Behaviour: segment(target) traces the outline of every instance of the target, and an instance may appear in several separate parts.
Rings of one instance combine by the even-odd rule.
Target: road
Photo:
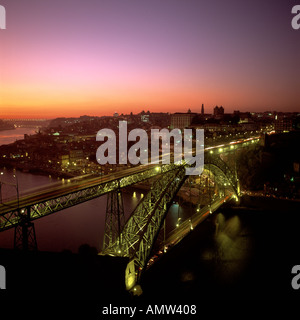
[[[184,237],[200,223],[204,220],[212,213],[218,209],[223,203],[232,199],[233,198],[233,194],[229,194],[223,198],[219,198],[214,201],[211,206],[212,207],[206,206],[199,211],[190,218],[181,223],[178,227],[169,233],[169,235],[165,242],[167,246],[176,244],[179,241]]]
[[[65,195],[88,188],[96,186],[117,180],[132,175],[151,169],[156,165],[149,165],[136,167],[127,169],[99,177],[80,180],[80,178],[78,182],[78,178],[63,185],[45,187],[35,193],[31,193],[27,195],[22,195],[19,199],[15,199],[0,205],[0,215],[3,214],[9,210],[15,210],[19,207],[22,208],[27,207],[33,205],[42,201],[46,201],[51,199]]]
[[[198,225],[202,222],[211,214],[217,210],[224,202],[229,201],[235,197],[232,193],[222,198],[218,198],[210,205],[212,207],[206,206],[189,218],[184,221],[178,226],[168,234],[168,236],[163,245],[157,253],[150,258],[148,263],[148,267],[152,265],[159,257],[162,254],[168,250],[168,248],[172,247],[178,243],[189,233]]]

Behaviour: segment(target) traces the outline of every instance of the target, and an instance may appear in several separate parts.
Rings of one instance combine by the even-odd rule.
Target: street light
[[[1,176],[5,173],[1,172],[0,175],[0,191],[1,203],[3,203],[2,196],[2,183]]]
[[[192,231],[194,229],[193,226],[191,219],[189,219],[190,225],[190,230]]]
[[[18,209],[19,211],[19,189],[18,178],[16,172],[13,174],[13,176],[16,180],[16,185],[17,195]]]

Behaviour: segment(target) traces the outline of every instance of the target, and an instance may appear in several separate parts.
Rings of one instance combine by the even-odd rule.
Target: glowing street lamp
[[[18,180],[16,172],[13,174],[13,176],[16,180],[16,184],[15,187],[16,185],[17,195],[18,209],[19,211],[19,187]]]
[[[2,196],[2,185],[1,176],[5,173],[1,172],[0,175],[0,191],[1,203],[3,203]]]

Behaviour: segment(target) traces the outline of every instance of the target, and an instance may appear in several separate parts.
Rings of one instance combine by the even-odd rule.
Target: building
[[[150,116],[149,114],[141,114],[141,121],[147,123],[149,122]]]
[[[219,119],[223,118],[224,114],[224,109],[221,105],[221,107],[216,106],[214,109],[214,113],[212,114],[214,114],[214,118]]]
[[[150,122],[153,124],[157,125],[164,124],[165,126],[169,126],[170,124],[171,119],[171,115],[168,113],[159,112],[159,113],[152,112],[150,115]]]
[[[78,149],[73,149],[75,150],[70,150],[69,153],[69,159],[70,163],[76,163],[78,161],[83,159],[84,158],[83,151],[84,150]]]
[[[293,122],[291,118],[289,117],[281,116],[277,116],[276,114],[275,119],[274,128],[276,133],[288,132],[293,130]]]
[[[192,113],[189,109],[187,113],[175,113],[171,115],[171,129],[178,128],[178,129],[182,129],[186,128],[190,126],[193,119],[197,114],[198,113]]]
[[[58,156],[58,161],[60,162],[61,166],[67,166],[69,163],[69,158],[70,160],[69,154],[62,154]]]

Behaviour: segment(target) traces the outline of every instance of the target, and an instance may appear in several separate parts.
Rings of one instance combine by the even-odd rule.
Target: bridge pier
[[[30,220],[30,207],[29,207],[25,209],[28,212],[19,212],[19,223],[15,226],[14,241],[14,249],[16,249],[26,251],[33,251],[37,250],[37,243],[34,224]]]
[[[107,202],[105,224],[105,230],[103,242],[103,252],[110,253],[109,251],[112,250],[115,252],[111,252],[115,254],[121,253],[121,238],[120,236],[124,226],[125,222],[124,209],[122,193],[120,187],[118,189],[107,194]],[[118,241],[118,245],[116,247],[116,241]]]

